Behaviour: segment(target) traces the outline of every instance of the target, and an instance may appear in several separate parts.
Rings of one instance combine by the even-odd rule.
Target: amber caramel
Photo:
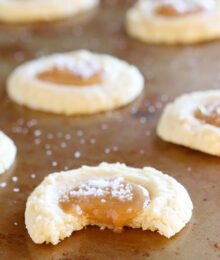
[[[216,103],[214,104],[204,105],[196,109],[194,115],[197,119],[201,120],[201,122],[208,124],[214,125],[215,126],[220,127],[220,101],[217,105]]]
[[[187,8],[186,8],[183,10],[179,10],[175,5],[169,4],[164,4],[159,6],[155,9],[155,13],[159,15],[170,17],[175,17],[187,15],[191,14],[195,14],[204,11],[204,8],[201,6],[194,4],[196,5],[192,5]]]
[[[62,196],[59,201],[59,205],[64,212],[70,214],[77,216],[86,216],[90,222],[98,225],[111,226],[116,232],[120,231],[134,219],[146,207],[150,200],[148,191],[143,187],[139,185],[125,181],[123,178],[107,179],[102,178],[91,180],[69,191]]]
[[[87,86],[96,84],[100,84],[102,80],[102,71],[100,71],[94,72],[94,74],[88,77],[84,77],[83,75],[77,75],[73,70],[66,68],[60,68],[54,67],[50,70],[48,70],[38,74],[38,78],[44,81],[45,81],[57,84],[72,86]]]

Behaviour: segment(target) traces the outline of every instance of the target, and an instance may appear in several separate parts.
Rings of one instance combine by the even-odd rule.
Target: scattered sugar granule
[[[19,192],[21,190],[18,188],[13,188],[13,192]]]

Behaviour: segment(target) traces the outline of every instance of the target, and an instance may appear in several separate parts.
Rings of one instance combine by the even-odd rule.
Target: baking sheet
[[[119,0],[105,0],[98,9],[78,17],[53,23],[29,25],[0,25],[0,128],[14,140],[18,148],[17,161],[10,170],[0,177],[0,183],[6,182],[6,188],[0,187],[0,259],[81,259],[220,259],[220,159],[179,146],[164,142],[156,136],[155,129],[159,116],[166,103],[181,93],[209,89],[218,89],[220,85],[220,41],[191,46],[160,46],[146,45],[127,36],[123,27],[125,11],[135,1]],[[52,172],[79,167],[83,164],[96,165],[102,161],[113,162],[122,162],[135,167],[152,166],[174,177],[188,189],[195,207],[191,221],[179,234],[169,240],[153,232],[127,229],[121,234],[115,234],[108,230],[101,231],[95,227],[89,227],[82,231],[76,232],[56,246],[48,245],[35,245],[27,233],[24,223],[24,213],[26,200],[31,191],[39,184],[46,175]],[[5,92],[5,81],[9,73],[19,64],[30,59],[55,52],[71,51],[80,48],[85,48],[96,52],[112,54],[138,66],[146,80],[146,88],[140,97],[130,105],[115,111],[87,117],[66,117],[33,111],[15,104],[8,99]],[[13,175],[18,178],[16,182],[12,180]],[[80,153],[80,157],[75,156],[76,151]]]

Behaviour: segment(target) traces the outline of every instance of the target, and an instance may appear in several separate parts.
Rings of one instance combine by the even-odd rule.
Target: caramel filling
[[[194,117],[202,121],[203,123],[210,124],[215,126],[220,127],[220,103],[216,104],[213,104],[204,106],[204,105],[195,110]]]
[[[81,184],[77,187],[65,193],[59,200],[59,205],[64,212],[76,216],[85,216],[89,219],[91,223],[113,227],[116,232],[123,230],[123,227],[128,225],[134,218],[138,216],[147,205],[150,200],[148,191],[143,187],[139,185],[125,181],[122,177],[119,177],[114,179],[100,178],[96,179],[92,179],[86,183]]]
[[[204,11],[204,7],[197,4],[186,4],[182,7],[184,8],[178,8],[178,6],[174,4],[169,4],[164,3],[156,8],[155,11],[156,14],[169,17],[175,17],[187,15],[192,14],[196,14]]]
[[[102,82],[103,74],[101,70],[95,72],[88,76],[89,75],[83,75],[83,73],[76,73],[72,70],[67,68],[61,68],[53,67],[51,70],[45,71],[39,74],[38,73],[38,78],[41,80],[57,84],[72,86],[87,86],[96,84],[100,84]]]

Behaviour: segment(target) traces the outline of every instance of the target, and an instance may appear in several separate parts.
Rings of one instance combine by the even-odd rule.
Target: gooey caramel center
[[[94,224],[111,226],[116,231],[120,231],[131,222],[133,218],[137,217],[147,205],[150,200],[148,191],[143,186],[125,181],[122,177],[112,179],[102,178],[92,179],[85,183],[83,183],[71,190],[67,192],[62,196],[60,197],[59,204],[60,208],[66,213],[76,216],[85,216]]]
[[[81,63],[70,65],[72,66],[55,66],[48,70],[42,72],[37,75],[38,79],[52,83],[63,85],[74,86],[88,86],[96,84],[100,84],[102,82],[104,74],[104,71],[99,67],[98,66],[88,62],[81,62]]]
[[[194,114],[195,118],[199,119],[200,121],[204,123],[213,125],[219,127],[220,127],[220,102],[218,103],[211,104],[205,105],[203,105],[196,109]]]
[[[181,8],[176,4],[165,3],[160,5],[155,9],[155,13],[159,15],[170,17],[175,17],[182,16],[186,15],[199,13],[204,11],[204,7],[198,4],[194,3],[188,4],[190,3],[184,3],[184,0]]]

